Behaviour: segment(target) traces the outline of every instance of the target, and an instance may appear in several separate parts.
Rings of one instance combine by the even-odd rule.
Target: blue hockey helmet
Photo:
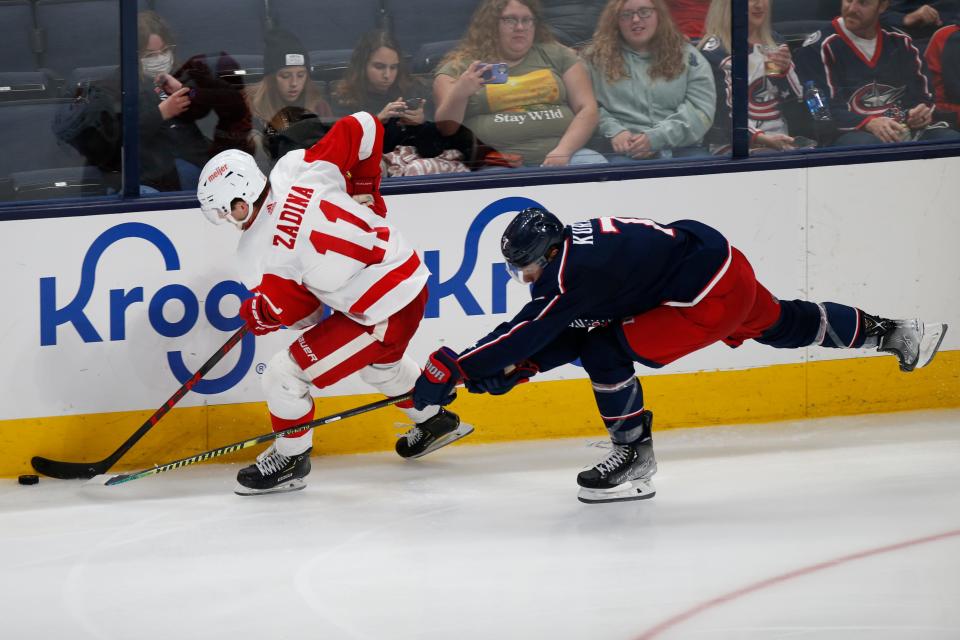
[[[521,270],[533,264],[543,268],[549,260],[549,253],[552,248],[560,246],[563,242],[564,225],[554,214],[541,207],[530,207],[520,211],[508,225],[501,239],[501,251],[507,263],[507,267],[512,277],[520,282],[524,282]]]

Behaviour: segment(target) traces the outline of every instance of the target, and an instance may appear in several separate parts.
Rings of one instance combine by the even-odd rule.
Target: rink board
[[[718,227],[750,258],[761,281],[781,298],[846,301],[876,313],[958,322],[960,262],[954,241],[959,238],[960,158],[882,164],[399,196],[389,198],[390,219],[419,250],[433,273],[429,311],[410,351],[420,361],[440,343],[461,350],[518,310],[528,295],[524,288],[507,281],[498,252],[498,238],[514,211],[538,202],[568,221],[608,215],[644,217],[666,222],[690,216]],[[17,301],[17,313],[6,313],[0,347],[7,373],[0,405],[0,476],[22,472],[33,454],[72,459],[98,458],[110,452],[188,377],[236,329],[239,284],[233,254],[238,235],[231,228],[209,226],[195,210],[3,222],[0,250],[8,299]],[[657,428],[959,405],[960,367],[956,353],[943,353],[929,370],[901,375],[891,358],[860,357],[863,353],[820,350],[776,350],[749,343],[736,351],[717,344],[659,371],[642,370],[647,404],[657,412]],[[134,467],[187,455],[268,430],[258,381],[265,362],[294,338],[288,331],[244,340],[123,462]],[[472,441],[583,435],[598,433],[593,399],[581,368],[569,364],[502,398],[462,397],[456,407],[480,428]],[[349,421],[317,436],[317,451],[338,453],[392,447],[393,422],[403,416],[393,409]],[[317,392],[320,416],[376,399],[360,381],[351,379]],[[945,340],[944,351],[960,349],[960,325]],[[881,186],[909,182],[909,190]]]

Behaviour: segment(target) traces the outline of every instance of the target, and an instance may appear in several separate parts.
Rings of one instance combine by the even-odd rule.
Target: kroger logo
[[[485,312],[469,288],[468,283],[476,267],[479,242],[483,232],[490,222],[504,213],[516,213],[525,208],[542,206],[538,201],[522,197],[509,197],[495,201],[483,209],[469,226],[464,243],[463,254],[463,261],[453,276],[444,280],[440,280],[440,252],[436,250],[424,251],[424,261],[431,274],[429,281],[430,296],[425,313],[427,318],[435,318],[439,316],[439,304],[441,299],[452,295],[467,315],[483,315]],[[489,313],[495,314],[507,312],[506,288],[511,279],[503,262],[491,264],[491,304]]]
[[[141,239],[151,244],[162,256],[166,271],[180,271],[179,255],[171,240],[157,228],[143,223],[129,222],[111,227],[94,240],[83,258],[79,288],[72,299],[63,306],[57,307],[57,277],[40,278],[40,346],[57,345],[59,327],[70,324],[85,343],[103,342],[105,338],[86,315],[86,308],[95,290],[97,265],[104,254],[115,242],[130,238]],[[495,201],[483,209],[470,224],[464,241],[463,260],[454,274],[445,280],[440,277],[440,251],[434,250],[424,251],[424,260],[431,273],[429,281],[430,295],[426,312],[428,318],[439,317],[440,300],[452,295],[467,315],[482,315],[486,313],[469,287],[468,282],[477,266],[478,244],[485,229],[492,220],[505,213],[515,213],[527,207],[540,206],[535,200],[519,197],[510,197]],[[176,338],[188,334],[197,324],[200,314],[200,302],[196,293],[183,284],[168,284],[155,291],[147,303],[149,324],[161,337]],[[209,324],[220,331],[232,332],[242,325],[240,317],[224,317],[219,310],[221,300],[231,295],[243,300],[251,294],[241,283],[227,280],[214,284],[204,298],[203,312]],[[109,325],[107,337],[111,341],[126,340],[126,310],[132,305],[145,302],[145,288],[137,286],[130,289],[110,289],[108,306]],[[243,338],[239,360],[231,371],[217,379],[202,379],[191,390],[202,394],[216,394],[231,389],[247,374],[254,360],[255,340],[251,333]],[[491,288],[490,313],[506,313],[506,288],[511,279],[502,262],[491,264]],[[181,351],[169,351],[166,360],[175,378],[183,385],[194,373],[185,365]],[[184,309],[182,318],[171,323],[163,315],[164,305],[173,300],[179,301]]]
[[[70,323],[85,343],[102,342],[103,338],[84,312],[96,286],[96,267],[102,256],[111,245],[123,239],[138,238],[149,242],[161,253],[167,271],[180,271],[180,263],[177,251],[167,236],[154,227],[141,223],[123,223],[109,229],[94,240],[83,259],[79,288],[72,300],[62,307],[57,307],[56,277],[40,278],[40,326],[41,346],[57,345],[58,326]],[[160,335],[171,338],[184,336],[196,325],[200,312],[198,296],[183,284],[169,284],[158,289],[148,301],[148,317],[151,327]],[[219,310],[220,300],[231,295],[243,299],[251,294],[240,282],[223,281],[213,285],[205,298],[204,313],[210,325],[221,331],[232,332],[243,324],[238,317],[224,317]],[[240,357],[232,371],[217,379],[202,379],[191,389],[197,393],[216,394],[232,388],[245,376],[253,361],[255,349],[254,336],[248,333],[242,340]],[[131,289],[111,289],[109,293],[109,341],[121,341],[126,339],[126,309],[132,305],[145,302],[144,288],[139,286]],[[181,351],[167,352],[167,359],[171,372],[182,385],[194,375],[184,363]],[[166,321],[163,314],[164,307],[170,300],[179,300],[184,309],[183,317],[175,322]]]

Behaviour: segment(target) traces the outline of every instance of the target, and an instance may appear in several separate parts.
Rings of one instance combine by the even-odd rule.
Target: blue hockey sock
[[[644,412],[642,387],[637,378],[633,377],[617,384],[605,384],[593,382],[593,389],[598,409],[614,444],[628,444],[650,434],[644,431],[649,429],[649,422],[644,419]]]
[[[868,334],[866,323],[871,318],[857,308],[830,302],[818,304],[801,300],[786,301],[780,300],[781,313],[779,319],[773,326],[756,339],[760,343],[779,348],[798,348],[813,345],[835,348],[861,348]]]

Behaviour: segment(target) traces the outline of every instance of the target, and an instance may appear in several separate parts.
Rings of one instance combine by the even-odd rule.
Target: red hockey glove
[[[538,365],[529,360],[525,360],[493,376],[475,379],[464,379],[464,385],[470,393],[488,393],[492,395],[502,395],[510,391],[518,384],[525,383],[539,371]]]
[[[452,350],[447,347],[442,347],[430,356],[420,376],[415,383],[413,398],[414,407],[419,411],[430,405],[446,405],[452,402],[456,396],[455,387],[463,376],[457,361],[458,355]]]
[[[273,306],[267,298],[260,294],[255,294],[254,296],[245,300],[241,304],[239,314],[253,334],[260,336],[275,331],[281,328],[282,324],[278,318],[270,310]]]

